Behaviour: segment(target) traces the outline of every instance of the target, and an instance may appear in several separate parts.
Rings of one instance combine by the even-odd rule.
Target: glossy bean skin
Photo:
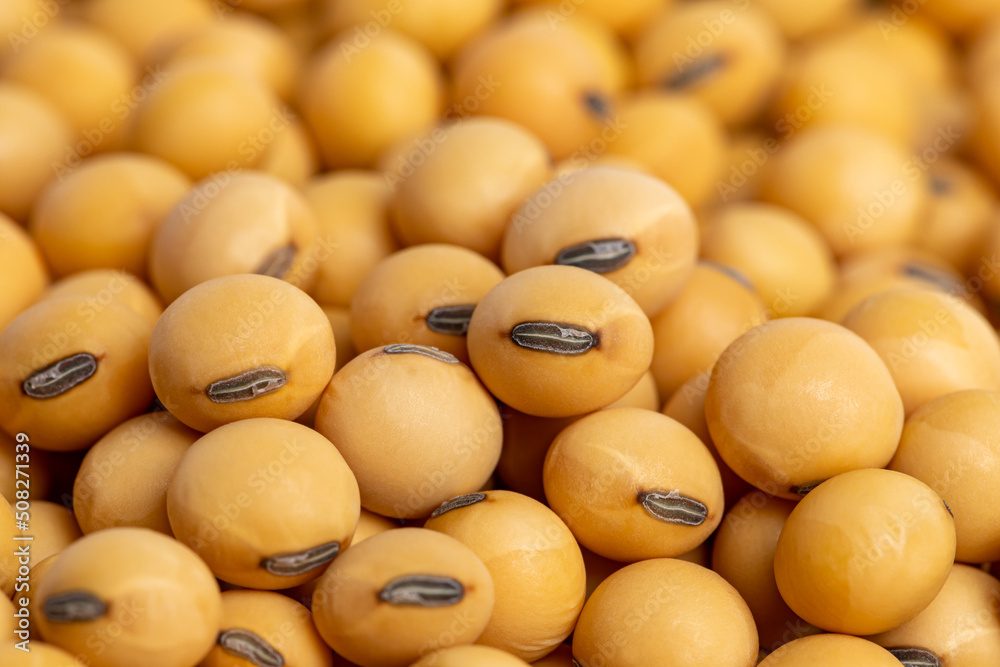
[[[420,42],[440,60],[445,61],[458,49],[470,39],[490,25],[501,11],[504,3],[500,0],[476,0],[469,2],[450,0],[433,0],[415,5],[393,5],[387,0],[364,0],[354,3],[343,3],[332,0],[325,0],[321,3],[323,27],[332,34],[357,26],[363,26],[375,16],[390,15],[392,28]]]
[[[759,665],[763,667],[804,667],[815,664],[817,660],[822,660],[824,665],[832,667],[849,667],[860,664],[870,665],[874,667],[896,667],[901,663],[892,654],[873,643],[857,637],[839,634],[825,634],[798,639],[785,645],[766,657]]]
[[[211,62],[195,62],[172,69],[169,76],[162,76],[137,110],[131,129],[130,144],[134,149],[159,157],[173,164],[193,180],[201,180],[216,172],[230,172],[256,168],[264,153],[257,146],[269,132],[279,131],[288,123],[287,116],[271,90],[262,82],[229,65]]]
[[[221,619],[221,600],[218,585],[205,564],[189,549],[164,535],[141,528],[113,528],[84,537],[62,554],[45,576],[37,593],[45,611],[36,619],[44,639],[71,653],[83,656],[92,666],[109,667],[140,661],[152,667],[170,667],[181,664],[193,664],[208,652],[214,642]],[[81,591],[107,606],[104,614],[90,620],[90,614],[70,622],[55,622],[48,617],[58,611],[52,606],[59,596]],[[121,633],[114,641],[93,639],[110,631],[113,626]]]
[[[678,559],[651,559],[629,565],[617,571],[600,584],[588,601],[574,634],[573,657],[583,667],[602,665],[621,667],[667,659],[680,667],[710,664],[728,667],[751,667],[757,662],[758,640],[752,615],[736,590],[711,570]]]
[[[451,644],[470,644],[478,638],[487,624],[494,606],[494,586],[489,570],[475,553],[457,540],[437,532],[419,528],[401,528],[373,536],[350,549],[331,566],[318,583],[313,605],[316,624],[321,635],[338,654],[366,667],[403,667],[440,646],[442,633],[448,632],[456,616],[464,619],[462,626],[453,632]],[[418,578],[432,578],[440,589],[447,582],[449,592],[436,601],[404,600],[389,594],[392,585],[404,585]],[[392,642],[386,642],[386,628],[393,628]]]
[[[509,218],[526,197],[545,182],[551,170],[549,153],[540,139],[515,123],[497,118],[470,118],[460,123],[444,124],[417,138],[414,145],[426,150],[429,145],[435,148],[418,164],[397,163],[386,178],[393,192],[390,208],[393,227],[398,237],[407,245],[422,243],[448,243],[468,248],[490,258],[499,256],[502,237]]]
[[[716,535],[712,551],[712,569],[734,586],[749,606],[754,616],[762,649],[772,652],[785,643],[820,631],[795,615],[782,598],[774,578],[774,552],[782,527],[796,505],[790,501],[777,498],[756,490],[743,496],[726,515]]]
[[[935,398],[961,390],[972,389],[1000,390],[1000,337],[984,317],[959,299],[939,292],[920,289],[899,289],[874,295],[861,303],[845,316],[843,324],[867,341],[886,363],[901,395],[908,415]]]
[[[702,257],[736,269],[750,280],[774,317],[808,316],[828,298],[834,287],[836,268],[831,252],[822,236],[800,216],[780,207],[757,204],[735,204],[719,209],[702,231]]]
[[[603,167],[593,167],[566,178],[551,182],[530,196],[513,215],[504,235],[501,263],[509,274],[535,266],[554,263],[563,264],[573,260],[561,258],[565,251],[581,244],[614,240],[632,244],[626,261],[619,260],[605,267],[602,263],[594,269],[630,294],[650,318],[663,310],[679,292],[693,271],[698,249],[697,227],[691,210],[675,191],[653,178],[633,171]]]
[[[440,650],[430,654],[413,663],[410,667],[524,667],[528,663],[507,652],[485,646],[471,645],[473,646],[457,646]]]
[[[670,8],[647,26],[637,40],[635,56],[639,79],[642,84],[690,93],[705,102],[729,125],[740,125],[751,119],[762,109],[782,70],[785,57],[785,41],[776,24],[768,13],[755,6],[747,6],[736,12],[730,5],[717,1]],[[726,27],[708,47],[696,52],[694,59],[686,49],[688,37],[697,34],[718,17],[726,18]]]
[[[407,343],[435,347],[453,355],[465,364],[469,362],[466,330],[470,313],[464,310],[457,315],[453,328],[443,328],[436,320],[438,309],[465,307],[470,311],[506,276],[497,266],[482,256],[464,247],[435,243],[415,246],[394,253],[374,266],[358,287],[351,301],[351,338],[356,349],[363,352],[378,347],[395,343]]]
[[[349,307],[354,293],[369,273],[379,262],[397,249],[397,243],[391,233],[388,218],[388,204],[391,191],[383,176],[373,171],[343,170],[311,179],[303,186],[303,194],[314,214],[318,225],[318,241],[321,251],[316,255],[319,262],[316,281],[310,292],[320,304]]]
[[[13,667],[84,667],[85,663],[79,661],[70,653],[39,640],[33,640],[31,644],[31,653],[27,654],[12,642],[0,645],[0,659]]]
[[[358,478],[363,506],[370,511],[396,518],[424,518],[449,497],[476,491],[486,482],[496,465],[502,440],[500,416],[495,402],[470,369],[453,357],[425,346],[383,346],[362,353],[336,374],[320,398],[315,427],[337,447]],[[390,476],[385,474],[386,468],[400,473]]]
[[[188,449],[171,479],[167,493],[167,512],[173,534],[197,553],[219,578],[232,584],[266,590],[289,588],[319,577],[332,559],[349,545],[358,522],[360,503],[356,479],[340,454],[323,436],[301,425],[279,419],[249,419],[228,424],[202,437]],[[206,482],[224,464],[234,474],[211,485]],[[252,451],[247,451],[246,444],[251,439],[256,443]],[[322,548],[323,553],[307,553]],[[300,559],[292,557],[297,554],[306,554]]]
[[[913,476],[926,483],[938,493],[947,504],[955,518],[957,542],[956,560],[969,563],[982,563],[1000,560],[1000,528],[991,509],[997,502],[990,480],[995,474],[1000,443],[996,440],[997,421],[1000,416],[1000,393],[986,390],[966,390],[945,395],[926,403],[912,414],[905,424],[899,447],[888,468]]]
[[[248,661],[247,653],[241,653],[246,645],[228,640],[225,633],[235,631],[239,633],[253,633],[253,649],[263,646],[272,661],[278,655],[284,664],[305,667],[332,667],[332,655],[313,625],[310,611],[298,603],[274,592],[245,590],[233,590],[221,593],[222,615],[219,638],[215,645],[199,665],[203,667],[245,667]],[[229,648],[234,643],[238,644],[235,651]]]
[[[581,414],[606,406],[626,394],[648,369],[652,353],[652,334],[648,319],[633,299],[611,282],[587,270],[566,266],[541,266],[519,272],[501,282],[482,299],[473,314],[467,340],[471,364],[486,386],[500,400],[523,412],[546,417],[563,417]],[[536,323],[551,323],[558,327],[572,327],[578,340],[585,329],[589,334],[592,347],[579,354],[567,354],[528,348],[514,342],[515,328],[524,325],[531,327]],[[580,376],[594,378],[594,383],[581,387]]]
[[[139,4],[123,0],[97,0],[89,3],[83,8],[85,18],[114,37],[140,62],[146,62],[160,55],[163,50],[209,26],[216,15],[205,3],[194,0],[152,0]]]
[[[172,302],[187,290],[210,279],[234,274],[251,273],[275,277],[308,291],[315,283],[318,264],[317,223],[309,206],[293,187],[273,176],[257,171],[247,171],[231,176],[227,174],[211,177],[198,183],[171,209],[152,238],[149,255],[149,272],[151,281],[166,303]]]
[[[847,126],[832,125],[805,129],[795,134],[766,168],[762,188],[762,200],[790,208],[815,225],[827,241],[836,256],[841,257],[867,250],[895,245],[904,245],[914,239],[927,199],[924,172],[904,173],[909,153],[890,140],[868,130]]]
[[[945,503],[933,490],[915,478],[891,470],[867,469],[842,473],[815,488],[793,509],[779,535],[774,560],[775,579],[784,600],[802,619],[830,632],[851,632],[858,635],[884,632],[909,620],[929,605],[945,583],[955,556],[955,523]]]
[[[231,65],[258,79],[271,88],[278,97],[288,100],[294,91],[297,70],[300,66],[299,55],[289,38],[274,25],[263,19],[245,14],[234,14],[222,20],[206,26],[179,40],[166,58],[165,67],[169,69],[185,62],[216,62]]]
[[[468,42],[455,58],[453,66],[454,88],[452,112],[461,115],[473,114],[495,116],[513,121],[525,127],[543,141],[556,161],[568,157],[612,120],[608,108],[612,95],[598,57],[584,38],[569,31],[554,31],[545,23],[508,19]]]
[[[895,451],[903,425],[903,404],[887,366],[864,340],[844,327],[809,318],[782,318],[752,329],[728,346],[713,369],[706,396],[706,415],[710,434],[723,459],[746,480],[770,494],[795,500],[813,484],[848,470],[886,465]]]
[[[654,350],[651,368],[661,395],[667,397],[677,391],[685,382],[710,369],[728,345],[745,332],[767,320],[769,316],[767,307],[756,291],[740,274],[715,263],[702,261],[697,266],[677,297],[661,312],[651,319],[654,337]]]
[[[27,221],[34,200],[55,175],[52,171],[52,164],[64,159],[72,151],[73,131],[68,122],[50,102],[26,86],[5,80],[0,86],[0,135],[4,143],[4,159],[0,164],[0,173],[3,177],[0,189],[0,212],[16,220]]]
[[[619,408],[595,413],[579,420],[562,431],[553,442],[546,457],[544,471],[546,497],[551,507],[570,528],[583,546],[605,557],[624,562],[678,556],[695,548],[713,532],[721,520],[724,502],[721,478],[710,453],[697,436],[677,422],[656,412],[634,408]],[[662,518],[654,501],[644,499],[647,493],[659,494],[669,507],[671,494],[683,497],[701,513],[696,517]]]
[[[108,433],[89,450],[81,465],[73,487],[73,512],[83,532],[87,534],[114,526],[129,526],[149,528],[168,535],[172,535],[167,514],[166,499],[169,481],[187,450],[202,434],[183,425],[166,411],[145,414],[124,422]]]
[[[55,182],[43,192],[32,213],[30,230],[56,276],[60,277],[90,269],[116,269],[126,271],[141,278],[145,277],[150,242],[157,227],[172,208],[191,187],[191,181],[171,164],[153,157],[128,153],[112,153],[86,160],[79,168]]]
[[[710,380],[711,372],[706,372],[689,380],[676,390],[663,405],[662,412],[685,426],[701,439],[712,455],[720,472],[727,509],[731,508],[741,497],[754,487],[737,475],[721,457],[709,431],[705,410],[705,400]]]
[[[59,451],[74,451],[87,447],[118,423],[144,410],[153,397],[146,358],[152,328],[148,320],[120,303],[94,307],[81,297],[63,297],[44,300],[20,314],[0,335],[0,424],[9,433],[30,432],[32,446]],[[79,354],[90,355],[90,375],[72,385],[65,384],[40,398],[25,394],[22,383],[55,364]]]
[[[84,299],[86,303],[85,313],[96,312],[113,302],[123,305],[142,316],[154,327],[163,311],[163,306],[150,286],[135,276],[126,272],[112,269],[94,269],[73,274],[51,284],[43,295],[44,300],[67,297],[79,297]]]
[[[626,98],[618,105],[615,124],[603,127],[593,134],[591,145],[600,148],[599,153],[635,160],[651,173],[671,186],[693,207],[698,207],[710,201],[718,189],[718,179],[723,170],[726,153],[726,137],[722,124],[704,103],[689,96],[656,90],[646,90]]]
[[[510,491],[493,490],[466,499],[479,501],[451,508],[446,504],[426,522],[425,527],[453,537],[470,548],[482,559],[491,573],[496,593],[496,602],[489,623],[476,643],[508,651],[524,660],[535,660],[552,652],[572,631],[584,602],[586,587],[586,577],[580,549],[571,532],[555,513],[537,501]]]
[[[917,648],[928,651],[944,664],[965,667],[986,667],[1000,650],[1000,623],[995,614],[986,610],[995,610],[1000,594],[1000,581],[977,568],[955,563],[939,595],[922,612],[909,621],[885,633],[867,638],[888,649]]]
[[[149,368],[157,394],[165,406],[187,426],[205,432],[235,420],[257,417],[297,418],[318,398],[332,375],[336,356],[332,328],[323,310],[302,291],[277,278],[253,275],[224,276],[195,286],[170,305],[156,325],[150,346]],[[222,387],[233,378],[248,377],[248,383],[260,372],[275,373],[255,381],[251,388],[229,399]]]
[[[0,302],[0,332],[19,314],[42,295],[49,281],[49,271],[37,246],[24,230],[6,215],[0,212],[0,279],[7,288]],[[0,92],[0,104],[2,104],[2,92]]]
[[[117,42],[97,28],[74,22],[63,22],[43,31],[7,59],[0,68],[4,79],[24,85],[49,101],[69,124],[74,136],[73,146],[55,163],[49,166],[57,175],[63,175],[78,164],[82,157],[91,153],[120,150],[126,143],[128,124],[121,116],[120,110],[137,80],[134,60]]]
[[[300,76],[297,98],[305,119],[317,141],[323,161],[329,168],[372,167],[381,152],[400,139],[431,127],[442,106],[443,86],[434,58],[421,44],[392,30],[382,31],[369,47],[358,49],[353,44],[354,32],[345,29],[313,55]]]

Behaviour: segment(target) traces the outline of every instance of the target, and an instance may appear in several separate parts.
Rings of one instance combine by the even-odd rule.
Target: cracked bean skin
[[[414,663],[409,667],[525,667],[528,663],[505,651],[485,646],[473,645],[469,646],[455,646],[443,649],[427,655]]]
[[[606,167],[591,167],[561,181],[560,191],[553,196],[543,187],[525,201],[514,215],[504,234],[502,257],[504,269],[512,274],[534,266],[556,263],[565,264],[558,258],[565,249],[588,242],[618,240],[632,244],[631,255],[600,273],[630,294],[650,317],[661,311],[678,293],[693,272],[698,250],[697,227],[692,211],[675,190],[658,179],[631,170]]]
[[[668,558],[646,560],[628,565],[612,574],[599,585],[586,603],[574,633],[573,655],[580,667],[631,667],[635,665],[669,664],[675,667],[754,667],[758,653],[758,638],[751,613],[735,589],[717,574],[701,566],[677,559]]]
[[[65,550],[44,577],[36,594],[38,603],[44,610],[46,602],[66,593],[83,591],[103,602],[107,608],[105,615],[86,621],[59,623],[49,621],[44,611],[35,620],[45,641],[83,658],[93,667],[118,667],[122,665],[140,664],[152,667],[176,667],[195,664],[214,644],[221,619],[222,609],[219,587],[207,566],[189,548],[166,536],[143,528],[112,528],[83,537]]]
[[[0,297],[0,333],[20,313],[33,304],[44,292],[49,282],[49,273],[39,249],[35,243],[22,227],[0,212],[0,281],[6,287]],[[2,104],[2,88],[0,88],[0,105]],[[0,117],[3,112],[0,106]]]
[[[389,518],[426,518],[440,503],[456,495],[477,491],[489,479],[499,457],[502,440],[502,426],[497,405],[470,369],[453,358],[451,363],[420,353],[386,354],[388,348],[375,348],[356,357],[335,375],[320,400],[314,427],[337,447],[358,479],[363,507]]]
[[[900,662],[888,651],[869,641],[853,636],[838,634],[824,634],[797,639],[788,643],[766,657],[757,667],[809,667],[820,664],[826,667],[856,667],[861,664],[867,667],[900,667]]]
[[[284,667],[332,667],[332,655],[330,649],[323,641],[313,624],[310,611],[300,604],[278,593],[264,591],[242,590],[232,590],[221,593],[222,615],[220,633],[235,630],[253,633],[265,645],[264,654],[273,659],[277,654],[283,661]],[[218,642],[199,663],[200,667],[247,667],[256,663],[224,649]],[[266,662],[257,662],[258,667],[273,667]]]
[[[649,321],[637,303],[624,291],[603,277],[583,269],[565,266],[541,266],[524,270],[503,280],[482,299],[473,314],[467,340],[471,363],[483,383],[500,400],[521,412],[542,417],[566,417],[581,414],[605,407],[624,396],[648,370],[653,350],[653,337]],[[567,355],[519,347],[511,338],[512,330],[525,323],[552,323],[585,331],[596,339],[597,345],[583,353]]]
[[[926,608],[911,620],[887,632],[866,638],[888,649],[916,648],[928,651],[939,659],[941,667],[987,667],[994,664],[1000,652],[1000,619],[996,613],[1000,599],[1000,581],[979,569],[961,564],[954,564],[942,590]]]
[[[903,404],[888,368],[866,341],[842,326],[810,318],[783,318],[758,326],[739,337],[723,352],[713,369],[706,396],[705,412],[710,435],[724,461],[741,477],[769,494],[794,500],[800,497],[793,488],[820,481],[849,470],[884,467],[892,459],[903,427]]]
[[[31,446],[54,451],[74,451],[88,447],[117,424],[145,410],[153,397],[146,357],[153,325],[145,318],[118,302],[95,307],[82,297],[63,297],[43,300],[20,314],[0,335],[0,426],[9,433],[30,433]],[[70,356],[89,354],[97,364],[96,371],[86,379],[59,394],[46,398],[33,398],[25,393],[23,383],[38,372]]]
[[[933,399],[958,391],[974,389],[1000,391],[1000,337],[987,320],[970,306],[956,298],[940,292],[920,289],[896,289],[869,297],[846,315],[842,324],[869,343],[886,364],[901,395],[907,416]]]
[[[774,317],[808,316],[828,298],[834,287],[836,268],[831,251],[818,231],[799,215],[777,206],[754,203],[742,203],[723,207],[714,214],[702,232],[702,256],[706,259],[733,267],[749,279]]]
[[[388,219],[388,204],[391,191],[383,174],[374,171],[356,170],[344,170],[313,177],[303,187],[303,196],[315,215],[318,226],[320,252],[316,255],[319,265],[315,284],[310,292],[321,305],[336,305],[349,308],[355,291],[372,269],[397,249],[397,243],[392,235]]]
[[[487,567],[471,549],[450,536],[421,528],[401,528],[374,535],[349,549],[335,561],[319,581],[313,600],[314,619],[320,634],[336,653],[363,667],[403,667],[441,646],[469,644],[475,641],[486,627],[494,606],[494,585]],[[401,582],[417,581],[418,577],[432,577],[458,585],[459,594],[446,600],[446,604],[407,602],[397,595],[398,604],[387,600],[386,589]],[[449,637],[447,645],[441,641],[446,632]],[[387,641],[386,631],[391,631],[391,640]],[[457,625],[456,617],[464,620]]]
[[[347,548],[358,524],[360,505],[357,482],[341,455],[322,435],[300,424],[276,419],[249,419],[228,424],[200,438],[188,450],[170,481],[167,493],[167,511],[173,534],[202,558],[218,578],[238,586],[267,590],[290,588],[319,577],[332,558],[327,556],[307,570],[287,575],[268,571],[269,563],[337,542],[337,554]],[[230,471],[221,480],[216,474],[219,469]]]
[[[187,450],[202,434],[187,427],[167,412],[153,412],[125,421],[103,437],[88,451],[81,464],[73,486],[73,512],[84,534],[115,526],[146,527],[172,537],[166,506],[167,487],[173,474]]]
[[[994,391],[968,390],[945,395],[926,403],[907,420],[897,452],[888,467],[921,480],[937,492],[947,504],[954,516],[957,539],[956,560],[969,563],[1000,562],[1000,519],[995,510],[1000,504],[1000,492],[994,483],[1000,473],[1000,393]]]
[[[740,125],[752,119],[763,107],[771,90],[778,79],[785,61],[785,44],[777,26],[767,12],[753,6],[745,6],[734,12],[730,4],[716,0],[695,5],[681,5],[662,13],[659,18],[647,25],[638,38],[635,55],[639,81],[643,86],[655,86],[690,93],[707,104],[729,125]],[[725,29],[693,58],[685,50],[688,38],[705,28],[703,22],[715,20],[727,10],[731,13]],[[678,59],[673,56],[683,53]]]
[[[482,501],[445,512],[428,520],[424,527],[452,536],[467,546],[483,560],[492,577],[496,593],[496,602],[488,624],[476,643],[501,649],[527,661],[537,660],[553,651],[572,631],[585,599],[586,575],[580,548],[570,531],[554,512],[539,502],[510,491],[494,490],[484,492]]]
[[[157,229],[150,246],[149,271],[152,282],[166,303],[172,302],[194,286],[218,277],[238,274],[255,273],[279,278],[306,291],[312,288],[316,280],[318,227],[311,208],[295,188],[276,177],[257,171],[245,171],[221,180],[211,177],[199,182],[176,204]]]
[[[303,414],[319,396],[332,376],[336,358],[336,347],[330,322],[321,308],[304,292],[282,280],[258,275],[235,275],[217,278],[194,287],[168,307],[156,325],[150,346],[149,367],[157,395],[168,410],[189,427],[205,432],[235,420],[258,417],[293,419]],[[214,384],[213,392],[230,384],[240,384],[235,379],[259,369],[272,369],[261,375],[264,393],[248,400],[217,402],[208,395],[209,388]],[[266,384],[266,377],[276,376],[275,370],[284,375],[286,381]]]
[[[419,164],[393,178],[393,170],[387,177],[395,187],[390,205],[392,228],[405,246],[426,243],[448,243],[471,249],[488,258],[497,259],[508,220],[524,199],[549,178],[551,170],[549,154],[541,140],[519,125],[505,119],[472,117],[460,123],[440,125],[414,141],[413,146],[437,145],[436,149]],[[404,166],[400,164],[390,168],[397,170]]]
[[[931,603],[944,584],[955,558],[955,523],[943,500],[929,487],[915,478],[891,470],[867,469],[843,473],[817,486],[793,509],[779,535],[774,560],[774,572],[779,591],[789,607],[805,621],[827,631],[863,635],[884,632],[913,618]]]
[[[650,368],[655,378],[661,396],[668,397],[691,378],[708,371],[730,343],[746,331],[768,319],[767,307],[755,290],[723,267],[714,263],[700,261],[677,297],[661,312],[651,319],[654,338],[654,352]]]
[[[634,407],[600,411],[582,418],[563,430],[554,440],[545,459],[543,476],[546,496],[551,507],[569,527],[581,545],[604,557],[623,562],[678,556],[693,549],[708,538],[722,519],[724,503],[721,477],[710,452],[695,434],[679,423],[657,412]],[[698,502],[704,515],[659,518],[666,507],[682,509],[692,504],[684,500]]]
[[[122,152],[102,155],[86,160],[76,169],[51,184],[40,196],[33,209],[29,228],[55,275],[61,277],[92,269],[118,269],[145,279],[150,243],[157,228],[173,207],[192,187],[191,181],[176,167],[155,157]]]
[[[711,557],[712,569],[719,574],[737,590],[752,612],[756,623],[761,648],[766,651],[773,651],[783,644],[803,636],[816,634],[822,631],[799,619],[783,600],[775,582],[774,569],[774,553],[779,534],[795,504],[790,501],[773,497],[756,490],[743,496],[726,514],[715,537]]]
[[[484,296],[504,278],[504,273],[494,264],[475,252],[458,246],[441,244],[427,244],[403,249],[384,259],[371,270],[357,289],[351,303],[351,337],[356,349],[362,351],[400,342],[436,347],[455,356],[464,363],[468,363],[466,335],[454,335],[433,330],[428,318],[433,311],[443,307],[465,305],[475,307]]]
[[[482,98],[483,80],[488,81],[490,91],[473,112],[477,115],[501,117],[518,123],[542,140],[556,160],[566,159],[608,124],[612,91],[601,65],[600,56],[583,36],[568,30],[553,30],[550,23],[515,18],[495,23],[491,28],[470,41],[457,53],[453,62],[454,84],[453,100],[460,109],[464,100],[476,99],[477,86]]]

